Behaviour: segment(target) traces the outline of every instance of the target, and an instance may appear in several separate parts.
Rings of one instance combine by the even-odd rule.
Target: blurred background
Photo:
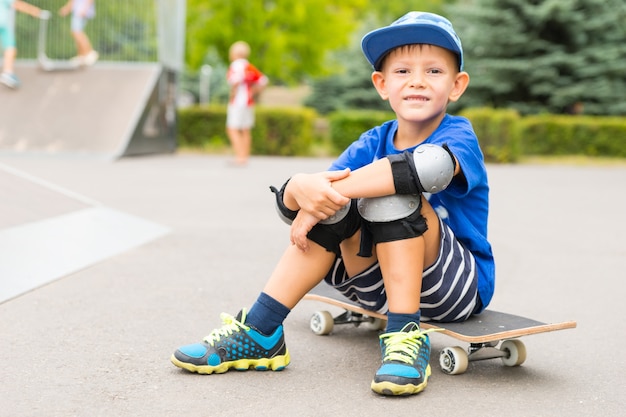
[[[370,83],[371,68],[360,51],[360,39],[370,30],[388,24],[411,9],[440,13],[451,20],[464,45],[466,69],[472,78],[469,89],[458,103],[450,106],[449,111],[466,115],[473,121],[489,160],[511,162],[526,154],[578,154],[592,156],[626,156],[626,130],[623,119],[626,109],[626,4],[621,0],[438,0],[380,2],[372,0],[281,0],[269,1],[187,0],[184,33],[185,47],[177,73],[178,141],[180,147],[217,151],[228,144],[222,127],[228,90],[225,80],[229,45],[241,39],[252,45],[250,60],[268,76],[272,85],[260,96],[259,121],[253,151],[258,154],[335,154],[364,130],[393,116],[386,102],[381,101]],[[97,16],[86,29],[102,61],[139,62],[159,62],[159,7],[173,2],[165,0],[97,0]],[[67,59],[76,54],[69,31],[69,19],[56,15],[65,0],[34,0],[30,2],[54,13],[47,30],[46,52],[51,59]],[[17,15],[18,59],[36,59],[39,23],[28,15]],[[274,114],[278,108],[303,110],[296,122],[300,138],[286,137],[285,128],[275,127],[285,114]],[[268,139],[281,142],[273,146],[268,145]],[[160,17],[166,24],[169,17],[165,14]],[[599,136],[591,141],[589,131]]]

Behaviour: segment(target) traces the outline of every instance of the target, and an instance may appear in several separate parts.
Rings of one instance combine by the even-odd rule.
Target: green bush
[[[523,140],[523,153],[529,155],[576,155],[626,157],[626,119],[618,117],[570,116],[540,115],[542,116],[528,116],[521,119],[520,124],[520,134]]]
[[[349,146],[353,142],[359,138],[362,133],[396,117],[392,112],[374,111],[339,111],[332,113],[329,117],[330,139],[335,151],[339,153]]]
[[[194,106],[178,110],[178,144],[184,147],[200,148],[208,144],[218,144],[228,145],[228,139],[225,131],[226,115],[226,108],[223,106]]]
[[[522,117],[513,110],[496,110],[488,108],[472,108],[464,110],[460,113],[471,121],[485,155],[485,159],[490,162],[517,162],[522,155],[573,155],[626,157],[626,118],[615,117],[547,115]],[[314,139],[316,111],[305,108],[282,108],[256,107],[256,125],[253,130],[252,152],[257,155],[310,156]],[[226,107],[214,106],[196,106],[179,110],[179,145],[196,148],[225,147],[229,145],[225,130]],[[377,111],[341,111],[329,115],[329,131],[333,155],[341,152],[364,132],[394,118],[394,113]]]
[[[256,106],[256,122],[252,132],[253,141],[252,146],[252,153],[258,155],[307,156],[313,139],[314,123],[316,116],[315,110],[303,108],[267,108]],[[226,115],[226,106],[210,105],[208,106],[194,106],[179,110],[178,142],[180,146],[195,148],[204,148],[208,146],[229,146],[229,141],[225,131]]]
[[[252,153],[260,155],[301,156],[307,156],[313,140],[314,122],[317,115],[314,110],[306,108],[262,108],[257,108],[256,117],[256,124],[252,132],[253,136]]]
[[[474,108],[470,108],[461,112],[460,115],[468,118],[472,124],[487,162],[514,162],[519,159],[521,152],[518,133],[520,116],[515,110],[510,109]]]

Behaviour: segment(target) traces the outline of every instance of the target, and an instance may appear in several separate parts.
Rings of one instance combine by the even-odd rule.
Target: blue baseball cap
[[[362,40],[362,49],[367,59],[375,70],[379,70],[383,59],[388,52],[400,46],[414,44],[428,44],[438,46],[450,50],[459,57],[459,70],[463,71],[463,53],[460,39],[455,32],[450,21],[443,17],[433,13],[412,11],[406,14],[388,26],[374,30],[365,35]]]

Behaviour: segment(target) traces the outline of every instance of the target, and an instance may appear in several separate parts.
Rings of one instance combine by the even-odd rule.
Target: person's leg
[[[241,134],[240,139],[241,140],[240,147],[241,152],[238,159],[243,164],[247,163],[251,152],[252,139],[251,134],[251,128],[246,128],[241,130]]]
[[[389,311],[386,332],[380,336],[383,363],[376,373],[371,385],[373,391],[383,395],[406,395],[420,393],[426,386],[430,371],[429,361],[430,357],[430,343],[428,335],[420,330],[420,301],[422,286],[422,273],[425,267],[436,261],[439,254],[440,242],[439,219],[427,200],[421,197],[421,210],[400,221],[402,226],[388,235],[384,229],[392,230],[396,225],[391,225],[373,228],[377,242],[376,249],[385,287]],[[411,232],[406,232],[406,225],[409,222],[416,225]],[[380,241],[376,235],[382,233],[388,240]],[[390,236],[399,238],[389,240]]]
[[[201,373],[223,373],[230,369],[245,370],[250,368],[280,370],[289,364],[290,358],[284,339],[282,323],[290,311],[307,292],[323,279],[336,255],[311,241],[310,251],[302,252],[292,245],[287,248],[261,293],[248,312],[244,309],[235,317],[223,315],[224,326],[215,330],[200,343],[182,346],[172,355],[171,360],[175,365],[189,371]]]
[[[92,66],[99,58],[98,53],[94,50],[91,42],[85,31],[87,19],[72,13],[71,27],[71,31],[77,50],[77,56],[72,59],[80,65]]]
[[[389,305],[389,311],[393,313],[404,313],[413,314],[420,310],[420,298],[422,283],[422,273],[425,268],[435,262],[439,254],[440,242],[440,230],[438,217],[426,199],[422,196],[422,203],[421,214],[424,218],[428,227],[422,235],[408,239],[379,243],[377,247],[379,261],[382,272]]]
[[[227,127],[226,131],[227,135],[235,156],[235,160],[237,161],[240,153],[241,153],[240,148],[241,139],[240,138],[240,129],[232,127]]]
[[[308,292],[320,282],[328,272],[335,258],[335,254],[327,250],[314,242],[310,242],[310,249],[306,252],[301,251],[294,245],[290,245],[286,250],[274,270],[264,288],[263,292],[269,295],[290,309],[292,309],[302,298]]]
[[[238,165],[244,165],[247,163],[246,150],[246,141],[248,141],[245,131],[248,129],[248,111],[246,107],[229,104],[227,111],[226,132],[235,157],[234,163]],[[250,134],[248,130],[248,138]]]
[[[10,88],[16,89],[20,86],[20,82],[19,78],[15,75],[14,70],[14,64],[17,53],[17,49],[14,47],[7,47],[4,52],[3,57],[3,68],[2,72],[0,76],[0,82]]]
[[[14,47],[8,47],[4,49],[3,60],[3,73],[14,74],[14,64],[16,57],[17,53],[17,49]]]

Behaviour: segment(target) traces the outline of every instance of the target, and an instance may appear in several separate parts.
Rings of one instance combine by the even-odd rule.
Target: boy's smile
[[[414,140],[424,141],[439,124],[446,112],[447,105],[451,101],[456,101],[464,91],[469,80],[467,73],[458,71],[458,64],[453,53],[445,49],[431,45],[410,45],[397,48],[389,53],[385,59],[381,71],[374,72],[372,76],[373,82],[382,99],[387,100],[397,116],[399,127],[399,134],[410,132]],[[417,132],[420,138],[414,137]]]

